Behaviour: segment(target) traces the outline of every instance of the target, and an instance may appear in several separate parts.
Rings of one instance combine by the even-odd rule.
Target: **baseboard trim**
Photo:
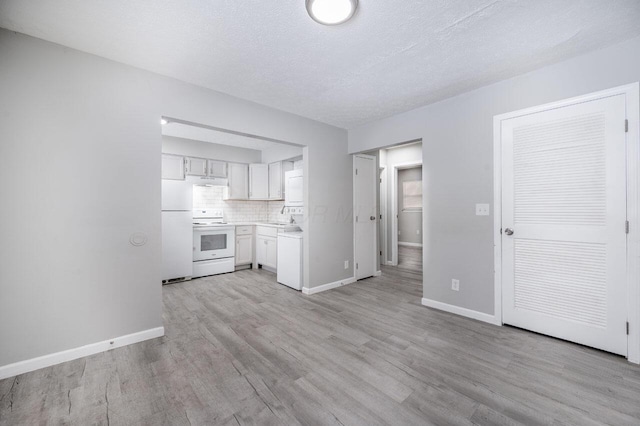
[[[455,314],[465,317],[489,323],[495,325],[502,326],[501,322],[493,315],[488,314],[477,311],[448,304],[436,301],[430,299],[422,298],[422,305],[432,308]]]
[[[303,287],[302,292],[306,295],[311,295],[322,292],[326,291],[346,285],[356,282],[355,276],[349,278],[322,285],[310,288]]]
[[[398,242],[399,247],[400,246],[417,247],[422,248],[424,244],[420,243],[402,242]]]
[[[0,367],[0,379],[8,378],[43,368],[117,348],[159,337],[164,336],[164,327],[158,327],[99,342],[34,358],[6,365]]]

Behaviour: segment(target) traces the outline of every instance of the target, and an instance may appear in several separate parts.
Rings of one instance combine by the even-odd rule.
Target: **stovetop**
[[[199,209],[193,209],[193,226],[208,226],[225,225],[226,223],[223,217],[223,210]]]

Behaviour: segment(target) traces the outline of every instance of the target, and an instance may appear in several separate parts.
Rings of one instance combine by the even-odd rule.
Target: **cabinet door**
[[[208,173],[209,177],[227,178],[227,163],[223,161],[213,160],[209,160],[208,163],[209,168]]]
[[[239,163],[228,163],[228,176],[229,180],[228,185],[228,196],[225,198],[244,200],[248,199],[248,165]]]
[[[256,263],[261,265],[265,265],[267,260],[267,238],[259,236],[256,239]]]
[[[277,238],[266,238],[266,261],[262,264],[275,269],[277,268]]]
[[[249,264],[253,262],[253,251],[252,242],[253,238],[252,235],[240,235],[236,237],[236,245],[235,264],[240,265]]]
[[[269,164],[269,199],[276,200],[282,199],[283,192],[282,189],[283,185],[283,181],[282,162],[276,162]]]
[[[186,166],[186,175],[203,176],[207,176],[207,160],[201,158],[187,157]]]
[[[181,180],[185,180],[185,166],[184,157],[175,155],[167,154],[162,154],[162,170],[161,174],[163,179]]]
[[[260,199],[265,200],[269,198],[269,188],[268,184],[269,174],[269,168],[267,164],[251,164],[249,167],[249,177],[250,181],[249,186],[249,199]]]

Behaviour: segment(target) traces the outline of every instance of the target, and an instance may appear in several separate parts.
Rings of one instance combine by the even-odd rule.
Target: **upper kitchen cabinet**
[[[283,200],[284,198],[285,187],[284,182],[284,173],[287,171],[293,170],[293,162],[287,161],[282,161],[268,164],[269,178],[269,200]]]
[[[227,163],[228,181],[228,187],[225,188],[225,194],[224,198],[229,200],[245,200],[249,198],[249,184],[248,180],[249,174],[249,164],[233,163]]]
[[[223,161],[215,160],[208,160],[208,176],[216,178],[227,178],[227,163]]]
[[[207,176],[207,159],[190,157],[186,157],[186,174],[196,176]]]
[[[183,180],[185,179],[185,162],[184,157],[176,155],[168,154],[162,154],[162,162],[161,173],[162,179]]]
[[[251,164],[249,167],[249,199],[266,200],[269,198],[269,165],[265,164]]]

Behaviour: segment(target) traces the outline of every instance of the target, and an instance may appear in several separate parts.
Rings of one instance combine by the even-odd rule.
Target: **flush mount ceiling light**
[[[306,6],[308,13],[312,19],[321,24],[326,25],[337,25],[345,22],[353,16],[358,6],[358,0],[306,0]]]

